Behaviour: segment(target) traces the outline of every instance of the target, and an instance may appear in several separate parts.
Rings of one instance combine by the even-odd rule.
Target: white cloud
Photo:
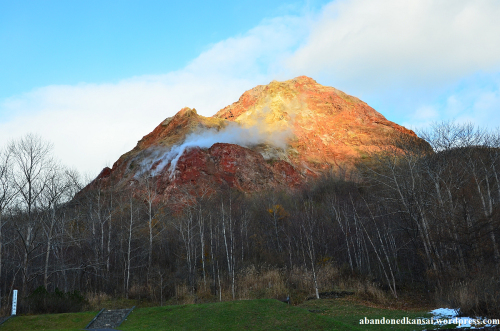
[[[494,87],[478,88],[475,84],[472,92],[462,93],[471,86],[454,90],[459,81],[478,72],[495,75],[500,72],[500,43],[496,42],[500,33],[500,3],[496,0],[452,0],[448,1],[416,0],[340,0],[329,3],[317,13],[293,17],[280,17],[266,20],[247,32],[212,45],[184,68],[167,74],[134,77],[112,84],[81,84],[70,86],[57,85],[44,87],[0,101],[0,139],[4,142],[33,131],[54,142],[56,155],[65,163],[82,171],[96,173],[105,165],[110,165],[122,154],[133,148],[138,140],[148,133],[165,118],[172,115],[185,106],[196,108],[200,114],[208,116],[236,100],[242,93],[258,84],[266,84],[273,79],[284,80],[300,75],[308,75],[327,85],[331,85],[360,97],[387,116],[389,111],[398,112],[398,122],[414,127],[424,125],[430,121],[453,117],[458,120],[471,119],[481,125],[499,122],[499,82],[494,82]]]
[[[415,113],[413,116],[414,119],[420,121],[424,120],[425,121],[434,120],[438,117],[438,113],[434,107],[430,106],[423,106],[425,107],[420,107]]]
[[[54,142],[56,155],[65,163],[82,171],[96,173],[106,165],[110,166],[122,154],[133,148],[137,142],[167,117],[171,116],[185,106],[197,108],[200,112],[212,115],[214,111],[237,99],[241,92],[256,82],[233,78],[226,87],[222,88],[224,82],[216,77],[190,77],[181,72],[163,77],[139,77],[116,84],[82,84],[75,86],[52,86],[41,88],[9,100],[1,106],[2,111],[21,114],[8,121],[0,124],[0,140],[4,141],[21,136],[29,132],[36,132],[45,138]]]
[[[496,91],[485,91],[478,95],[473,104],[472,108],[467,112],[463,114],[456,119],[460,122],[472,122],[482,127],[487,127],[491,129],[500,128],[500,85]]]
[[[264,21],[260,25],[243,35],[227,39],[213,45],[184,68],[167,74],[134,77],[114,84],[80,84],[73,86],[57,85],[44,87],[0,101],[0,113],[6,115],[0,125],[0,141],[6,142],[30,132],[38,133],[46,139],[54,142],[56,155],[66,164],[82,171],[96,174],[106,165],[110,166],[122,154],[132,149],[141,138],[150,132],[167,117],[172,116],[183,107],[196,108],[199,114],[210,116],[220,109],[236,101],[242,93],[258,84],[266,84],[279,73],[279,66],[272,76],[268,73],[269,62],[290,52],[304,30],[301,23],[304,19],[292,17],[282,17]]]
[[[474,86],[469,86],[465,91],[461,90],[460,93],[450,95],[445,102],[419,107],[403,125],[409,127],[416,129],[427,127],[433,123],[445,120],[451,120],[460,123],[472,123],[480,127],[490,129],[495,129],[500,127],[500,85],[489,88],[478,88]]]
[[[434,86],[457,79],[480,70],[500,70],[500,43],[496,42],[500,33],[500,2],[493,0],[460,0],[446,1],[424,0],[352,0],[348,1],[340,0],[328,4],[310,28],[311,32],[305,43],[287,62],[293,72],[307,72],[312,75],[319,75],[343,85],[378,89],[382,86]]]
[[[495,0],[454,0],[450,1],[428,0],[338,0],[327,4],[315,19],[309,21],[309,35],[286,61],[286,66],[294,75],[305,74],[313,77],[323,84],[334,86],[364,100],[390,119],[411,127],[428,125],[432,120],[449,119],[460,119],[466,108],[468,117],[480,125],[493,125],[483,115],[493,103],[480,109],[473,104],[481,94],[491,90],[491,86],[478,88],[476,84],[461,84],[481,72],[483,85],[494,85],[500,88],[500,83],[496,77],[500,71],[500,43],[496,42],[500,33],[500,2]],[[455,96],[461,103],[453,105],[442,101]],[[430,108],[434,109],[433,116],[423,119],[422,108],[428,112]],[[495,113],[498,109],[490,108],[489,113]],[[499,119],[494,114],[491,119]]]

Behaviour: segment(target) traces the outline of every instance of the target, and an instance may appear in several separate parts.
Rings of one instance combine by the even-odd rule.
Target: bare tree
[[[46,186],[41,198],[41,205],[45,212],[44,223],[44,231],[46,235],[46,245],[44,273],[44,285],[46,289],[48,287],[49,267],[49,260],[56,227],[61,219],[62,218],[58,215],[61,204],[71,199],[73,190],[72,187],[74,184],[73,176],[65,169],[61,166],[56,164],[47,171],[45,180]]]
[[[2,235],[2,231],[4,224],[4,213],[7,208],[16,195],[17,191],[13,189],[11,181],[12,181],[12,166],[10,160],[10,154],[8,150],[2,150],[0,153],[0,279],[2,279],[2,265],[3,261],[2,258],[3,254],[2,250],[3,240]],[[0,291],[0,308],[1,304],[2,297]]]
[[[315,237],[315,233],[317,229],[318,218],[316,214],[314,206],[314,202],[310,199],[304,201],[304,216],[301,225],[302,233],[305,239],[305,249],[311,266],[311,270],[313,275],[313,280],[316,298],[319,299],[319,288],[317,279],[316,260]]]
[[[132,261],[134,257],[132,254],[133,250],[132,243],[134,239],[134,233],[136,228],[137,218],[137,211],[138,209],[133,195],[133,191],[131,189],[126,196],[128,203],[128,222],[126,226],[126,244],[125,263],[124,282],[126,298],[130,297],[129,296],[130,284],[131,277]]]
[[[157,178],[149,175],[146,175],[141,178],[139,191],[140,195],[147,207],[148,227],[149,240],[148,241],[148,270],[151,269],[153,256],[153,240],[155,236],[155,229],[158,224],[157,218],[157,213],[161,208],[158,189],[158,183]]]
[[[428,189],[426,180],[422,174],[423,170],[421,160],[430,152],[415,145],[413,139],[403,136],[399,136],[393,141],[394,148],[372,155],[375,166],[371,167],[366,170],[366,180],[376,185],[382,194],[381,198],[386,203],[403,215],[407,217],[415,224],[423,246],[427,261],[434,271],[438,270],[441,259],[439,252],[436,249],[435,243],[431,235],[432,230],[430,225],[428,212],[426,207],[428,203],[427,197]]]
[[[17,226],[17,231],[21,240],[24,253],[22,268],[23,273],[22,278],[22,291],[25,292],[25,286],[30,277],[29,265],[32,254],[37,247],[35,241],[39,227],[38,210],[40,203],[40,199],[47,186],[47,177],[45,174],[53,167],[53,163],[50,157],[50,153],[52,149],[52,145],[42,140],[39,136],[32,134],[28,135],[16,141],[10,142],[9,149],[15,166],[12,183],[19,194],[16,200],[22,211],[25,219],[24,228],[19,224]]]

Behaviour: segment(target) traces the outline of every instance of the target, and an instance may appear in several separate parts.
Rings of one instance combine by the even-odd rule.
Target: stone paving
[[[86,328],[89,330],[98,330],[113,329],[119,326],[123,320],[127,315],[133,308],[131,309],[125,309],[105,310]]]

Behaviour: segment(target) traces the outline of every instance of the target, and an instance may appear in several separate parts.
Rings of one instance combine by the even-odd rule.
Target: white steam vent
[[[291,135],[291,130],[273,131],[266,125],[262,123],[249,127],[242,127],[235,123],[230,122],[226,127],[218,131],[214,129],[209,129],[199,132],[189,134],[181,145],[174,145],[168,150],[156,150],[148,157],[141,162],[141,170],[139,176],[145,172],[151,171],[151,175],[155,176],[163,171],[166,166],[170,163],[168,171],[172,179],[175,175],[175,170],[179,159],[185,151],[194,148],[209,148],[216,143],[229,143],[247,147],[263,144],[268,144],[281,149],[286,149],[287,141]],[[151,168],[156,164],[155,170]]]

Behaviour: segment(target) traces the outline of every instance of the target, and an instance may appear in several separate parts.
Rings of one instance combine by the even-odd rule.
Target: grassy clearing
[[[303,303],[299,306],[320,315],[326,316],[342,322],[351,327],[366,330],[414,330],[435,329],[430,325],[423,326],[413,325],[360,325],[358,322],[366,317],[369,319],[380,319],[384,317],[387,319],[400,319],[406,317],[410,319],[417,318],[430,318],[431,314],[423,310],[412,310],[390,309],[371,307],[361,303],[352,298],[343,298],[339,299],[332,299],[310,300]]]
[[[290,306],[273,299],[247,300],[215,303],[136,308],[119,329],[124,331],[147,330],[321,330],[425,330],[425,326],[409,325],[360,325],[359,320],[365,317],[372,319],[385,317],[390,319],[430,317],[425,311],[413,310],[401,310],[370,307],[351,298],[325,299],[307,301],[298,306]],[[19,316],[11,319],[0,327],[0,331],[15,330],[82,330],[96,314],[96,312],[79,313],[26,316]]]
[[[10,319],[0,326],[0,331],[29,330],[37,331],[42,330],[48,331],[55,330],[81,330],[88,324],[97,313],[98,312],[83,312],[81,313],[75,313],[53,314],[39,315],[17,316]]]
[[[228,302],[209,304],[200,304],[137,309],[131,314],[126,322],[120,327],[123,331],[146,330],[264,330],[361,330],[357,328],[353,328],[332,318],[311,313],[305,309],[286,305],[278,301],[270,299],[255,300]]]

